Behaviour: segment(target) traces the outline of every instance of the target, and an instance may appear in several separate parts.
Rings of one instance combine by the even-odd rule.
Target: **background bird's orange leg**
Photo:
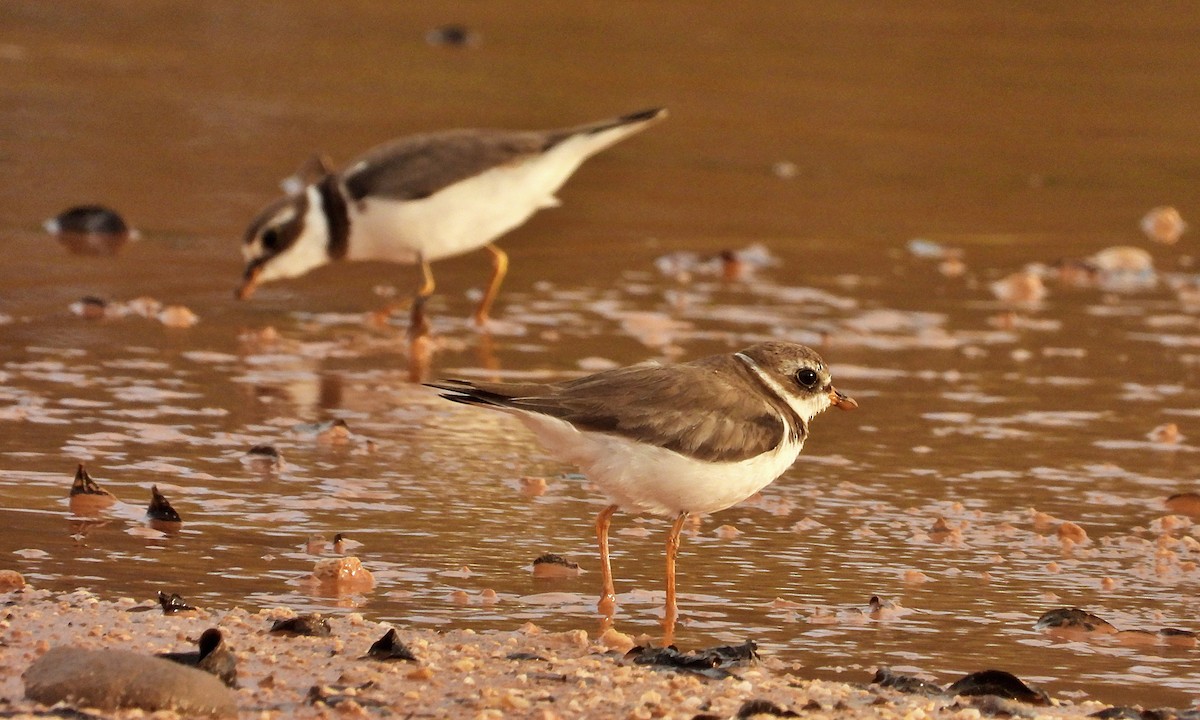
[[[424,303],[434,292],[436,285],[430,264],[423,257],[418,257],[418,261],[422,275],[422,283],[416,292],[412,302],[407,304],[410,314],[410,322],[408,334],[410,338],[429,335],[430,327],[424,314]],[[402,300],[389,302],[381,308],[371,314],[371,322],[380,327],[387,326],[392,315],[405,307],[406,303]]]
[[[484,247],[492,254],[493,264],[493,273],[486,291],[475,313],[474,318],[477,325],[482,326],[487,322],[492,305],[498,295],[499,289],[506,275],[508,267],[508,255],[493,243],[489,243]]]
[[[598,514],[596,522],[596,529],[600,552],[602,579],[602,590],[598,604],[598,611],[603,615],[611,618],[615,610],[615,591],[609,559],[609,551],[608,534],[612,516],[618,510],[618,506],[614,504],[607,507]]]
[[[424,382],[430,368],[433,350],[430,325],[424,311],[424,304],[434,291],[435,283],[429,263],[421,257],[420,262],[423,278],[423,282],[414,298],[410,312],[410,319],[408,331],[409,349],[409,381],[415,383]]]
[[[430,334],[430,326],[424,312],[424,304],[434,292],[436,285],[429,262],[421,257],[420,262],[423,281],[415,296],[410,313],[410,323],[408,332],[410,339],[426,337]]]
[[[663,645],[668,646],[674,643],[674,632],[677,619],[676,586],[675,578],[676,558],[680,543],[680,536],[682,528],[688,516],[687,512],[681,512],[674,521],[667,537],[666,546],[666,599],[663,623],[664,631]]]

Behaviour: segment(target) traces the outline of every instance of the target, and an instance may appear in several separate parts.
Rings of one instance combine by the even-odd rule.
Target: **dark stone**
[[[738,720],[742,720],[758,715],[770,715],[776,717],[780,717],[791,718],[800,717],[798,713],[783,708],[770,701],[763,699],[752,699],[744,702],[737,712],[735,716]]]
[[[223,635],[218,628],[211,628],[203,632],[198,642],[198,651],[159,653],[158,656],[181,664],[197,668],[214,675],[220,679],[229,687],[237,688],[237,661],[232,651],[225,645]]]
[[[625,654],[625,659],[630,660],[635,664],[676,669],[717,679],[732,676],[722,666],[750,662],[758,659],[756,645],[751,639],[742,644],[735,646],[721,646],[682,653],[674,646],[656,648],[640,646],[635,647]]]
[[[305,702],[310,705],[322,705],[335,708],[343,702],[352,701],[360,707],[383,707],[388,704],[385,699],[364,694],[364,692],[376,686],[372,680],[358,685],[312,685],[306,694]]]
[[[1078,628],[1088,631],[1116,632],[1116,628],[1106,621],[1093,614],[1078,608],[1071,607],[1052,610],[1041,615],[1034,625],[1034,629],[1039,630],[1054,628]]]
[[[177,593],[167,594],[159,590],[158,597],[158,601],[161,608],[165,615],[171,615],[180,612],[191,611],[197,609],[190,605]]]
[[[57,215],[52,221],[57,232],[93,233],[127,233],[129,229],[127,224],[117,212],[103,205],[83,205],[70,208]]]
[[[944,690],[938,685],[925,681],[913,676],[898,674],[885,667],[877,668],[876,673],[871,683],[893,689],[903,693],[930,695],[940,695]]]
[[[104,489],[90,477],[83,464],[79,464],[74,479],[72,487],[70,491],[70,496],[74,497],[78,495],[99,495],[112,497],[112,493]]]
[[[1045,692],[1032,688],[1010,673],[999,670],[985,670],[969,674],[949,686],[945,691],[952,695],[974,696],[991,695],[1037,705],[1049,704],[1049,699]]]
[[[323,618],[320,614],[313,614],[301,615],[293,618],[275,621],[269,632],[303,636],[330,636],[332,632],[327,619]]]
[[[1169,709],[1146,709],[1130,706],[1115,706],[1093,713],[1089,717],[1101,718],[1105,720],[1182,720],[1189,717],[1195,718],[1195,711],[1180,711]]]
[[[463,47],[471,45],[477,42],[477,37],[466,25],[456,24],[446,24],[429,30],[426,34],[427,43],[434,46],[453,47]]]
[[[381,638],[371,645],[367,653],[362,659],[369,659],[383,661],[416,661],[417,659],[408,647],[398,640],[395,628],[390,628]]]
[[[114,254],[131,238],[132,232],[124,220],[116,211],[101,205],[83,205],[70,208],[45,222],[43,227],[72,253],[86,255],[110,255]]]
[[[545,657],[532,652],[522,651],[516,651],[506,655],[506,660],[517,661],[547,661]]]
[[[561,556],[553,553],[545,553],[534,560],[532,565],[536,566],[542,564],[556,565],[572,569],[579,569],[579,564],[567,560]]]
[[[181,517],[175,510],[167,500],[159,491],[156,485],[152,487],[152,498],[147,510],[147,518],[151,520],[173,523],[181,522]]]

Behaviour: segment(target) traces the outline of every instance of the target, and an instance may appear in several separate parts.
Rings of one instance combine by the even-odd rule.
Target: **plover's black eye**
[[[272,251],[276,249],[280,238],[278,231],[272,227],[263,232],[261,239],[262,246],[265,250]]]
[[[814,370],[810,368],[803,368],[797,372],[795,377],[797,382],[806,389],[813,390],[818,384],[820,379],[818,373]]]

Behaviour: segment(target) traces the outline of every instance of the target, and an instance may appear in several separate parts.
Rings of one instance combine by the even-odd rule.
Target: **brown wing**
[[[459,395],[445,395],[455,401],[531,411],[562,419],[583,430],[615,434],[707,460],[718,461],[740,461],[773,449],[783,438],[787,429],[777,410],[753,394],[743,368],[735,367],[735,362],[724,356],[690,364],[670,366],[637,366],[612,370],[553,385],[489,383],[456,383],[436,386]],[[713,372],[723,364],[722,373]]]
[[[425,198],[455,183],[493,168],[542,154],[572,136],[597,134],[626,125],[643,125],[665,117],[666,111],[660,107],[606,120],[567,128],[543,131],[515,131],[487,129],[445,131],[402,138],[374,148],[352,162],[342,179],[354,201],[369,195],[398,200],[415,200]]]
[[[368,195],[398,200],[415,200],[427,197],[446,187],[494,167],[517,161],[543,152],[555,142],[548,134],[537,132],[516,132],[496,130],[456,130],[403,138],[372,149],[351,163],[343,181],[353,199],[359,200]]]

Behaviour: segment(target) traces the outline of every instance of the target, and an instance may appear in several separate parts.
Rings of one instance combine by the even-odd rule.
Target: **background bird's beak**
[[[236,298],[240,300],[245,300],[251,297],[255,290],[258,284],[258,278],[261,272],[261,265],[253,265],[247,268],[242,284],[236,289],[235,294]]]
[[[843,410],[852,410],[858,407],[858,403],[852,398],[843,394],[831,386],[829,396],[831,405]]]

